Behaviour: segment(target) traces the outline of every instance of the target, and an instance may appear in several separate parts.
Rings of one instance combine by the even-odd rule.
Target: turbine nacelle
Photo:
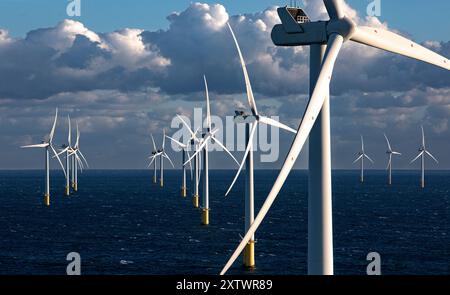
[[[311,22],[302,9],[289,7],[279,7],[277,11],[282,23],[274,26],[271,35],[274,44],[278,46],[293,46],[319,44],[327,44],[330,35],[335,34],[341,35],[345,41],[351,39],[357,27],[354,21],[345,16],[341,18],[328,21],[317,21]]]
[[[248,114],[243,111],[235,111],[234,121],[236,124],[243,123],[249,124],[253,123],[259,119],[259,116],[256,116]]]

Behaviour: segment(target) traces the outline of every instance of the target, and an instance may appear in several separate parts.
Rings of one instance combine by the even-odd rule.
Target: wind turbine
[[[63,153],[66,153],[66,173],[65,177],[66,181],[65,190],[65,195],[68,196],[70,195],[70,158],[69,153],[70,153],[72,149],[71,144],[71,124],[70,117],[68,114],[68,143],[61,146],[62,150],[57,154],[59,155]]]
[[[193,204],[195,208],[199,208],[199,193],[200,171],[200,155],[199,153],[194,155],[194,170],[195,176],[194,183],[194,187]],[[203,139],[197,137],[197,134],[199,130],[199,128],[194,132],[181,116],[177,115],[178,119],[179,118],[183,124],[187,129],[191,135],[191,142],[190,140],[191,147],[193,147],[195,152],[196,150],[197,152],[199,146],[202,142]],[[183,162],[183,166],[185,166],[185,162]]]
[[[206,76],[204,76],[205,89],[206,97],[206,107],[207,111],[206,118],[206,133],[204,133],[201,143],[196,150],[193,156],[190,157],[188,161],[183,164],[185,165],[189,162],[198,154],[203,151],[203,197],[202,220],[202,225],[209,225],[209,173],[208,143],[217,143],[225,152],[229,154],[232,159],[239,165],[239,163],[221,141],[216,138],[215,135],[220,129],[216,129],[212,130],[212,125],[211,118],[209,97],[208,86]]]
[[[360,182],[363,183],[364,181],[364,159],[367,158],[370,162],[374,163],[374,162],[365,152],[364,147],[364,143],[363,136],[361,136],[361,151],[356,155],[358,155],[357,159],[353,162],[353,164],[359,161],[361,161],[361,165]]]
[[[450,61],[426,48],[394,33],[382,29],[359,26],[345,15],[343,1],[339,0],[323,0],[330,17],[329,21],[311,22],[301,8],[278,7],[278,13],[282,21],[282,25],[275,25],[272,31],[272,41],[279,46],[289,46],[310,45],[310,99],[302,119],[298,132],[277,178],[267,198],[252,225],[222,270],[221,275],[226,272],[244,249],[261,223],[277,196],[295,163],[306,141],[309,136],[309,168],[308,223],[308,274],[333,274],[333,247],[331,179],[330,125],[329,102],[329,87],[335,63],[344,42],[352,41],[427,62],[445,69],[450,70]]]
[[[157,158],[159,155],[160,157],[162,153],[157,150],[153,135],[151,133],[151,137],[153,146],[152,155],[149,157],[150,161],[149,165],[147,166],[149,167],[153,164],[154,172],[153,179],[153,183],[157,184]]]
[[[398,152],[393,150],[389,141],[389,140],[385,133],[384,135],[388,148],[388,149],[386,152],[387,156],[388,154],[388,159],[389,159],[387,168],[388,172],[388,184],[391,185],[392,183],[392,159],[393,155],[400,155],[402,154]]]
[[[420,148],[419,149],[419,153],[416,158],[413,159],[410,164],[414,162],[419,158],[421,158],[421,187],[424,188],[425,186],[425,155],[427,155],[433,159],[438,164],[438,160],[427,150],[425,142],[425,136],[423,126],[421,126],[422,136],[422,143]]]
[[[163,131],[163,140],[161,149],[158,150],[158,153],[160,157],[160,186],[163,187],[164,185],[164,158],[168,159],[174,169],[174,165],[172,161],[165,151],[165,139],[166,137],[165,132],[165,128]]]
[[[245,163],[245,222],[245,232],[247,232],[254,220],[254,186],[253,139],[257,129],[258,123],[262,123],[284,129],[295,134],[296,130],[270,118],[259,115],[253,93],[244,58],[241,52],[239,44],[229,23],[227,23],[237,49],[245,81],[248,101],[253,115],[250,115],[236,110],[234,118],[235,123],[244,123],[246,128],[246,148],[243,159],[240,165],[236,175],[225,195],[226,197],[230,192],[239,176],[242,169]],[[251,268],[255,266],[254,245],[256,243],[253,235],[244,252],[244,265]]]
[[[182,198],[187,196],[186,175],[186,167],[184,164],[186,160],[186,154],[190,159],[189,147],[190,143],[193,138],[190,138],[188,144],[184,144],[180,142],[169,136],[165,136],[171,140],[181,148],[182,148],[182,180],[181,194]],[[192,181],[192,167],[191,162],[189,162],[190,166],[191,179]]]
[[[87,167],[89,167],[89,165],[86,159],[82,153],[80,149],[80,134],[79,129],[78,122],[76,122],[76,126],[77,136],[76,143],[70,151],[69,156],[73,156],[73,164],[72,168],[74,177],[74,186],[73,184],[74,191],[78,191],[78,165],[79,165],[82,172],[83,168],[84,168],[83,161],[85,162]]]
[[[56,109],[55,117],[53,125],[47,140],[44,140],[41,144],[29,145],[20,147],[23,148],[45,148],[45,176],[46,174],[45,183],[45,188],[44,201],[45,205],[50,206],[50,178],[49,155],[49,147],[56,157],[64,173],[66,178],[66,172],[62,163],[58,155],[58,154],[54,148],[52,143],[55,132],[58,114],[58,109]]]

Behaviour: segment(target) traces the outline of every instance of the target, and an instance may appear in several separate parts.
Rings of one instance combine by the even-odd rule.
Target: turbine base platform
[[[199,197],[198,195],[194,195],[193,200],[193,205],[196,209],[197,208],[199,207]]]
[[[244,267],[251,269],[255,267],[255,257],[254,253],[255,247],[254,248],[255,243],[252,239],[246,246],[243,253]]]
[[[161,188],[164,187],[164,181],[162,180],[160,180],[160,186]]]
[[[74,185],[74,190],[75,192],[78,191],[78,185],[76,182]]]
[[[156,184],[157,183],[157,179],[155,175],[153,178],[153,183]]]
[[[202,211],[202,225],[209,225],[209,209],[203,208]]]
[[[187,195],[187,191],[186,187],[182,187],[181,190],[181,195],[182,197],[186,197]]]
[[[46,194],[44,196],[44,203],[46,206],[50,206],[50,196]]]
[[[65,189],[65,195],[68,196],[70,195],[70,190],[69,186],[66,186]]]

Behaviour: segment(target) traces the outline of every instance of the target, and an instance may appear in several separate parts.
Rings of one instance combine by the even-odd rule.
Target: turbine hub
[[[327,28],[327,33],[329,37],[332,34],[338,34],[344,37],[345,41],[349,40],[353,35],[355,31],[357,26],[355,22],[349,18],[345,16],[344,18],[337,20],[333,20],[328,23]]]

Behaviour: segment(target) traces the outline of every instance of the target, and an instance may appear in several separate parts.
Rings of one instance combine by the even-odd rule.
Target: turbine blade
[[[330,16],[330,19],[333,20],[341,19],[345,16],[344,11],[342,4],[342,0],[324,0],[324,3],[329,16]]]
[[[364,154],[364,142],[362,134],[361,137],[361,150]]]
[[[151,137],[154,151],[157,151],[156,145],[154,139],[153,135],[151,133]]]
[[[254,116],[258,116],[258,113],[257,108],[252,89],[246,66],[240,47],[233,31],[229,23],[227,23],[229,29],[231,33],[233,38],[239,55],[240,61],[244,76],[248,101],[252,112]]]
[[[191,182],[193,179],[193,173],[192,162],[189,162],[190,170]],[[185,151],[188,156],[188,158],[190,158],[190,154],[188,150],[185,150]]]
[[[164,151],[165,147],[165,140],[166,136],[165,133],[165,129],[163,129],[163,139],[162,148]]]
[[[332,34],[329,39],[326,53],[316,85],[305,112],[297,134],[280,172],[266,200],[260,210],[254,221],[237,248],[221,272],[222,276],[228,270],[240,254],[254,234],[269,210],[276,198],[290,172],[304,145],[314,124],[316,119],[320,112],[329,91],[329,86],[335,62],[342,46],[344,40],[342,36],[336,34]]]
[[[46,143],[42,143],[44,144],[39,144],[31,145],[21,146],[21,148],[44,148],[48,146],[50,144]]]
[[[421,125],[422,139],[422,146],[425,150],[426,145],[425,144],[425,137],[423,125]]]
[[[206,145],[207,143],[207,139],[212,135],[208,135],[202,143],[198,148],[194,154],[184,163],[182,164],[185,165],[191,161],[195,156],[201,152]]]
[[[198,140],[195,134],[190,127],[184,120],[182,117],[177,114],[177,116],[182,122],[188,130],[192,137],[193,138],[197,141],[198,141]]]
[[[419,153],[416,158],[415,158],[409,163],[412,164],[414,162],[423,155],[424,152],[423,151]]]
[[[255,132],[256,134],[257,126],[258,122],[255,122],[254,125],[253,125],[249,135],[249,142],[248,144],[241,163],[237,172],[230,186],[225,194],[225,196],[228,196],[238,178],[247,158],[251,148],[253,147],[253,139]]]
[[[76,121],[76,127],[77,135],[76,142],[74,147],[76,148],[80,147],[79,146],[80,133],[79,130],[78,121]]]
[[[184,149],[188,148],[186,147],[188,146],[178,141],[171,137],[166,135],[167,139],[168,138],[182,148]]]
[[[208,86],[205,74],[204,77],[205,90],[206,96],[206,106],[207,114],[206,118],[207,122],[207,126],[211,131],[211,119],[210,102],[209,95]]]
[[[354,164],[360,160],[363,156],[364,155],[360,155],[353,163]]]
[[[292,133],[296,134],[297,132],[296,130],[289,127],[275,120],[268,117],[260,116],[259,119],[260,122],[266,124],[266,125],[270,125],[278,128],[283,129]]]
[[[56,108],[55,117],[53,125],[51,131],[49,135],[49,142],[51,143],[53,139],[55,131],[57,121],[58,113],[58,108]]]
[[[437,159],[428,151],[425,151],[425,153],[429,156],[438,164],[439,163]]]
[[[150,162],[147,167],[147,168],[151,168],[150,167],[154,161],[155,161],[156,157],[152,157]]]
[[[66,172],[63,164],[58,154],[54,148],[52,144],[49,144],[50,147],[57,159],[63,171],[65,178],[66,176]]]
[[[86,164],[86,165],[89,169],[89,165],[86,159],[82,153],[80,149],[78,149],[78,152]]]
[[[392,164],[392,155],[389,155],[389,159],[388,164],[386,170],[388,170]]]
[[[232,159],[236,162],[237,165],[239,165],[239,163],[229,150],[226,148],[222,142],[213,136],[212,137],[213,141],[219,145],[224,151],[230,155]]]
[[[432,64],[445,69],[450,70],[450,61],[446,58],[420,45],[397,34],[383,29],[362,26],[356,28],[350,40],[360,43],[384,50],[395,53]]]
[[[397,155],[402,155],[402,153],[394,151],[392,151],[392,154]]]
[[[385,133],[384,136],[386,140],[388,147],[388,149],[391,153],[392,151],[392,149],[389,141]]]
[[[171,164],[173,168],[175,168],[173,163],[169,156],[168,157],[167,152],[166,154],[164,151],[163,156],[168,159]]]
[[[368,155],[364,154],[365,157],[371,162],[372,162],[373,165],[374,163],[374,162]]]
[[[70,148],[71,144],[71,124],[70,115],[68,115],[68,125],[69,129],[68,132],[69,130],[68,135],[68,145]]]

